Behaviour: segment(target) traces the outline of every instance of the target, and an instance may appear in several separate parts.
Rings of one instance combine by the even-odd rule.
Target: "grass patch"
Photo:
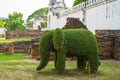
[[[0,38],[0,43],[7,43],[19,41],[31,41],[33,39],[31,38],[16,38],[10,39]]]
[[[4,53],[0,53],[0,60],[21,60],[26,59],[26,57],[27,55],[22,53],[12,54],[14,55],[9,55]]]
[[[64,73],[65,74],[60,75],[56,74],[56,72],[54,68],[54,62],[52,61],[50,61],[48,65],[47,65],[45,69],[44,69],[39,72],[36,71],[36,67],[38,66],[39,62],[40,61],[34,61],[30,60],[26,62],[27,61],[22,61],[18,60],[17,62],[7,61],[0,61],[0,80],[120,80],[120,75],[119,77],[120,71],[120,61],[110,60],[101,60],[101,66],[99,68],[98,72],[95,74],[89,74],[85,73],[82,71],[77,69],[76,66],[76,61],[66,61],[66,69]]]

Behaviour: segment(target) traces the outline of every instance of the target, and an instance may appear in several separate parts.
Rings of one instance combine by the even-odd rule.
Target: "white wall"
[[[60,16],[58,19],[57,16],[53,16],[51,11],[50,17],[51,15],[51,19],[50,22],[48,26],[49,26],[49,29],[54,29],[59,27],[60,28],[64,27],[64,26],[66,23],[67,16],[68,17],[80,18],[81,22],[82,21],[84,17],[83,12],[82,8],[83,9],[84,9],[86,13],[85,17],[85,21],[84,23],[87,27],[88,29],[94,33],[96,31],[94,30],[101,29],[111,29],[115,30],[116,29],[120,29],[120,0],[108,0],[108,2],[104,2],[107,0],[89,0],[85,9],[85,4],[87,3],[83,3],[72,8],[73,9],[68,9],[64,11],[60,12]]]
[[[86,23],[89,30],[91,30],[93,32],[97,29],[113,29],[111,30],[119,29],[120,31],[120,19],[119,21],[120,17],[120,0],[117,0],[117,1],[109,3],[96,7],[89,9],[88,8],[86,15],[87,13],[86,18],[87,18],[86,21],[88,23]]]
[[[5,37],[6,29],[4,28],[0,28],[0,34],[3,34]]]

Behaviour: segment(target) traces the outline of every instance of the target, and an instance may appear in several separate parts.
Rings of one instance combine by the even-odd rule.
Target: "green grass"
[[[21,53],[23,54],[17,53],[18,54],[9,55],[4,53],[0,53],[0,60],[21,60],[26,59],[26,54],[25,54]]]
[[[1,38],[0,36],[0,43],[7,43],[19,41],[31,41],[33,39],[31,38],[17,38],[9,39]]]
[[[110,60],[101,60],[101,66],[99,68],[98,72],[95,74],[87,74],[87,73],[77,69],[76,66],[76,61],[66,61],[66,69],[64,73],[65,74],[59,75],[57,74],[54,68],[54,62],[52,61],[50,61],[48,65],[47,64],[46,68],[38,72],[36,70],[37,65],[38,67],[39,61],[31,61],[33,60],[24,61],[18,60],[15,62],[9,60],[7,61],[0,60],[0,80],[120,80],[120,61]]]

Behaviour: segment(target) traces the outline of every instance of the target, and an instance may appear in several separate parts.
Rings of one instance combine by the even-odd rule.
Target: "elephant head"
[[[46,66],[49,60],[51,50],[53,53],[54,51],[55,57],[55,67],[57,68],[63,69],[64,70],[65,63],[65,59],[64,46],[63,48],[64,42],[64,35],[61,29],[57,28],[59,29],[57,29],[53,31],[48,31],[43,34],[41,38],[39,46],[40,54],[40,58],[41,60],[39,66],[38,65],[37,70],[40,70]],[[57,67],[56,66],[60,64],[62,62],[64,65]],[[62,57],[57,57],[58,56],[64,56],[64,60]],[[57,58],[59,59],[57,62]],[[60,59],[61,61],[59,61]]]

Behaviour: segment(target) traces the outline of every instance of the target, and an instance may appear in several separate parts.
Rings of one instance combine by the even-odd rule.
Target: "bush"
[[[63,72],[65,68],[65,60],[66,56],[72,57],[73,56],[77,57],[77,67],[80,69],[84,69],[87,65],[86,66],[86,61],[89,60],[90,64],[90,68],[91,72],[96,72],[98,68],[99,64],[99,63],[98,46],[97,41],[95,37],[92,33],[92,32],[89,31],[84,29],[68,29],[64,30],[56,29],[57,30],[45,32],[42,36],[41,40],[40,41],[40,48],[41,58],[41,62],[37,69],[38,70],[42,69],[43,68],[47,65],[49,59],[50,53],[51,51],[55,52],[55,68],[57,69],[58,73],[63,73]]]
[[[81,59],[84,61],[82,63],[81,61],[77,64],[79,65],[78,68],[80,67],[85,68],[85,60],[84,62],[85,58],[87,60],[89,59],[91,63],[90,62],[91,66],[91,72],[93,72],[97,71],[98,65],[99,67],[99,57],[98,50],[98,46],[96,38],[93,34],[93,33],[87,30],[83,29],[66,29],[68,30],[64,30],[64,37],[66,42],[65,45],[66,47],[67,45],[66,49],[67,47],[66,51],[68,51],[67,55],[70,56],[75,56],[80,59],[78,61]],[[79,64],[80,62],[81,66]],[[84,60],[83,58],[84,56]]]

